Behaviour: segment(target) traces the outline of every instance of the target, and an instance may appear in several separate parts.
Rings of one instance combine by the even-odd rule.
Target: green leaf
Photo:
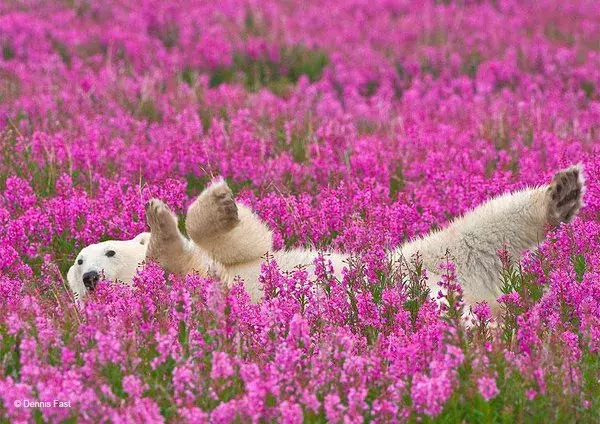
[[[587,266],[585,258],[583,255],[579,254],[580,255],[575,255],[573,259],[573,264],[576,275],[576,277],[577,281],[581,283],[583,279],[583,277],[587,269]]]
[[[128,396],[124,391],[122,383],[123,376],[121,368],[118,364],[110,363],[105,365],[101,373],[106,379],[112,390],[115,395],[123,399],[124,399]]]

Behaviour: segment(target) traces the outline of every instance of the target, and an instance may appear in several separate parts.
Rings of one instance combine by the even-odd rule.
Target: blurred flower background
[[[597,1],[439,1],[347,0],[169,2],[154,0],[5,0],[0,7],[0,422],[347,422],[441,421],[446,422],[597,422],[600,418],[600,7]],[[251,304],[241,284],[229,289],[197,276],[178,278],[150,263],[135,279],[134,289],[104,282],[84,306],[75,305],[63,279],[80,248],[102,240],[131,238],[145,229],[144,204],[151,196],[163,199],[182,216],[194,196],[215,176],[225,176],[240,201],[253,207],[275,232],[277,248],[307,246],[351,252],[354,257],[341,282],[333,277],[326,255],[318,261],[316,279],[302,270],[283,275],[274,263],[265,264],[261,280],[268,294],[261,304]],[[503,321],[491,324],[488,305],[477,305],[471,330],[460,325],[460,289],[449,291],[449,308],[440,311],[424,290],[427,274],[415,256],[412,269],[398,269],[385,261],[384,250],[441,226],[495,194],[545,182],[560,168],[579,161],[585,165],[587,181],[586,206],[574,222],[553,230],[540,248],[521,259],[503,257]],[[71,408],[17,408],[15,400],[71,401]],[[443,285],[457,287],[452,265],[446,265]],[[322,285],[322,296],[306,288]]]

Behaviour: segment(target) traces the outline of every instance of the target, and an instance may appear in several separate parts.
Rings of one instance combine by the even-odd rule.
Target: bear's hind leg
[[[211,255],[213,259],[225,265],[238,264],[258,259],[272,249],[272,233],[264,223],[246,206],[235,202],[232,192],[224,180],[218,180],[208,186],[189,207],[186,220],[186,230],[191,239],[200,247]]]
[[[583,205],[582,199],[585,191],[583,172],[581,165],[575,165],[556,173],[551,183],[547,189],[547,219],[549,223],[556,226],[562,222],[569,223]]]

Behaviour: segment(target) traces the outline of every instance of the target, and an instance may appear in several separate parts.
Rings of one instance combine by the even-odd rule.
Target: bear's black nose
[[[98,272],[94,271],[90,271],[83,274],[83,282],[85,287],[90,291],[94,289],[100,278]]]

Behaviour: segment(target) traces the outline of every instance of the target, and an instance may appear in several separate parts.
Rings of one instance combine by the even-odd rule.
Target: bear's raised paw
[[[213,237],[219,234],[232,230],[239,222],[238,209],[231,190],[224,180],[218,180],[207,187],[198,197],[189,208],[186,220],[186,229],[191,238],[198,242],[207,237]]]
[[[583,195],[585,191],[583,168],[581,165],[575,165],[556,173],[548,189],[548,203],[547,210],[548,220],[552,225],[557,225],[563,222],[569,223],[583,205]]]
[[[212,199],[218,213],[216,218],[226,230],[233,227],[239,222],[238,213],[238,209],[231,191],[226,184],[223,188],[219,188],[211,193]]]
[[[168,239],[174,236],[178,236],[177,217],[169,208],[165,203],[157,199],[152,199],[145,204],[146,218],[147,222],[151,230],[152,238],[156,239],[157,238]]]

